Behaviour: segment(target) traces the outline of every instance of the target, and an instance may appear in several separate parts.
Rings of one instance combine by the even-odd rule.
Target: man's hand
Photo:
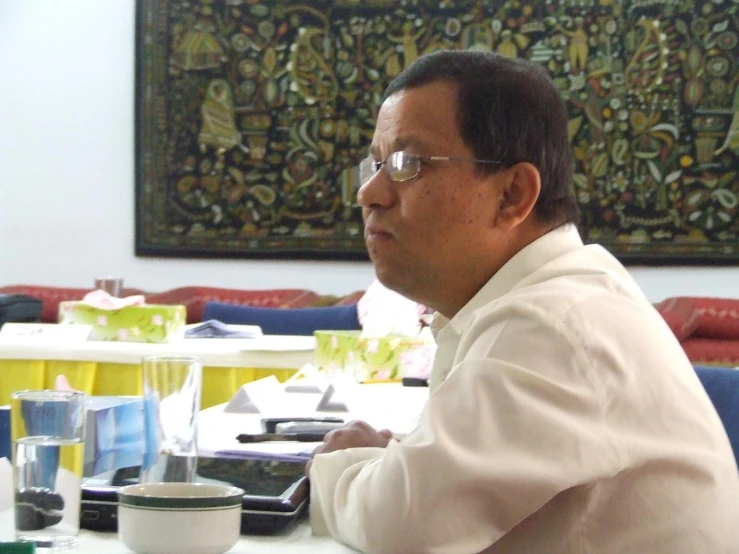
[[[392,431],[385,429],[377,431],[364,421],[352,421],[342,427],[330,431],[325,435],[324,442],[313,451],[312,455],[323,453],[327,453],[348,448],[365,447],[386,447],[392,438]],[[306,464],[305,470],[305,474],[308,475],[312,460]]]

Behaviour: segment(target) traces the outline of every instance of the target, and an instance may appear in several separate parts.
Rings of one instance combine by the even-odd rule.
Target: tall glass
[[[72,547],[77,543],[79,531],[81,488],[84,458],[85,404],[85,393],[79,391],[31,390],[15,392],[11,397],[11,424],[14,449],[13,456],[15,501],[15,533],[18,540],[34,541],[39,546],[60,548]]]
[[[200,409],[202,385],[202,359],[195,357],[173,357],[154,356],[142,358],[143,377],[146,448],[140,476],[140,482],[194,482],[197,467],[197,438],[198,416]]]

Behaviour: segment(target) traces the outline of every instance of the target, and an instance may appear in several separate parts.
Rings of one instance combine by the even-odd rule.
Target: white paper
[[[15,344],[19,342],[82,342],[86,341],[92,329],[92,325],[85,325],[71,324],[65,325],[38,323],[25,323],[7,322],[0,329],[0,343],[10,343]]]
[[[313,450],[319,446],[322,442],[295,442],[285,441],[283,442],[273,441],[266,443],[247,443],[231,445],[214,453],[218,456],[227,457],[297,462],[305,462],[310,459]]]
[[[7,458],[0,458],[0,511],[8,509],[12,507],[14,502],[13,493],[13,474],[12,467]]]

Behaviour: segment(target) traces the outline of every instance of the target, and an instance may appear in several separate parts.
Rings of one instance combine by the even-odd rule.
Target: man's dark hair
[[[506,168],[520,162],[529,162],[537,168],[541,176],[541,192],[534,209],[538,220],[544,223],[558,224],[579,222],[580,212],[572,187],[572,155],[568,135],[568,114],[562,98],[543,67],[521,59],[509,58],[490,52],[451,50],[445,50],[422,56],[395,78],[386,89],[385,98],[399,91],[441,81],[458,85],[458,110],[457,117],[461,139],[471,148],[476,158],[500,160]],[[499,170],[501,166],[478,164],[478,171],[489,173]]]

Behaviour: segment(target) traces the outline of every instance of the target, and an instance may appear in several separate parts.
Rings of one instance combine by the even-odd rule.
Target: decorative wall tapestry
[[[739,255],[739,75],[737,71],[739,20],[737,0],[431,0],[263,0],[139,0],[137,40],[137,255],[366,259],[360,211],[356,203],[356,164],[366,155],[382,93],[390,79],[422,54],[439,49],[482,49],[530,59],[548,67],[570,110],[569,132],[576,166],[574,184],[583,212],[582,232],[586,241],[601,243],[627,263],[738,263]]]

